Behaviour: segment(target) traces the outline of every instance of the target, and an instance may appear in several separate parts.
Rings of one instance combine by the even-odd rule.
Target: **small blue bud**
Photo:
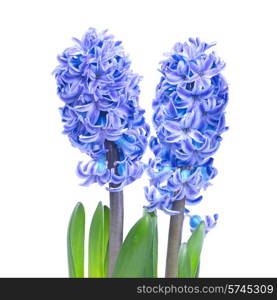
[[[195,215],[191,217],[190,220],[190,226],[194,229],[199,225],[202,220],[200,216],[199,215]]]

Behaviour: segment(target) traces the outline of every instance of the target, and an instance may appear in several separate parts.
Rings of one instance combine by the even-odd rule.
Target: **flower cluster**
[[[150,146],[155,156],[155,160],[150,160],[148,171],[150,178],[150,188],[146,188],[146,198],[151,203],[147,207],[150,211],[158,208],[169,214],[177,214],[171,208],[173,202],[185,198],[187,206],[198,203],[203,197],[198,195],[202,189],[210,185],[209,181],[218,173],[213,166],[213,161],[211,157],[217,150],[222,139],[221,134],[228,129],[225,125],[225,110],[228,100],[228,87],[224,78],[220,73],[225,65],[213,52],[206,51],[214,45],[202,42],[198,39],[189,39],[189,43],[176,43],[172,52],[167,54],[167,58],[161,63],[161,70],[162,76],[156,90],[156,96],[153,102],[154,115],[153,121],[157,136],[151,138]],[[198,216],[191,216],[186,208],[186,212],[191,218],[191,227],[195,228],[201,220]],[[207,217],[206,222],[208,230],[216,224],[217,214],[214,219]]]
[[[140,177],[143,171],[143,165],[140,160],[145,150],[149,133],[149,126],[145,123],[144,110],[140,108],[138,101],[140,91],[138,84],[142,78],[130,71],[130,61],[124,52],[120,41],[114,41],[113,36],[109,35],[106,31],[98,33],[91,27],[81,40],[73,39],[77,45],[66,49],[58,58],[59,64],[54,72],[58,86],[57,93],[65,104],[60,110],[64,127],[64,132],[69,138],[71,144],[90,156],[91,160],[86,163],[79,163],[77,170],[78,175],[84,179],[84,186],[96,182],[102,185],[109,183],[117,186],[116,190],[120,190],[126,185]],[[113,168],[108,168],[106,141],[112,143],[117,150],[118,158]]]

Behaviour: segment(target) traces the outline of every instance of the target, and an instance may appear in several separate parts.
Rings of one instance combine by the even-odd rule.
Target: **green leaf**
[[[187,243],[182,244],[179,251],[178,264],[178,278],[194,278],[198,277],[200,261],[200,257],[204,239],[205,235],[205,225],[202,221],[192,234],[190,238]]]
[[[194,232],[192,234],[187,244],[188,250],[189,255],[191,260],[191,268],[192,276],[195,277],[197,273],[197,269],[199,264],[200,259],[200,255],[202,250],[203,243],[205,235],[205,226],[204,222],[201,222]]]
[[[153,219],[152,217],[152,221],[154,222],[153,226],[154,228],[153,245],[153,250],[152,248],[153,256],[153,277],[156,278],[157,278],[158,266],[158,231],[157,220],[157,216],[155,215]]]
[[[150,253],[148,264],[147,262],[145,273],[147,277],[152,278],[157,278],[158,258],[158,232],[157,221],[157,217],[155,213],[149,213],[150,217],[151,215],[153,230],[153,240],[151,250],[151,255]]]
[[[88,277],[97,278],[102,278],[107,276],[105,262],[108,244],[109,234],[109,211],[108,207],[104,207],[100,201],[94,213],[91,223],[89,235],[89,243],[88,266]]]
[[[104,260],[104,272],[105,276],[103,277],[108,278],[109,276],[109,243],[107,249]]]
[[[69,276],[72,278],[84,278],[84,250],[85,228],[85,212],[84,207],[81,203],[77,203],[73,211],[69,224],[67,236],[67,244],[68,258]]]
[[[104,207],[104,249],[105,253],[104,262],[104,269],[105,277],[108,277],[108,273],[109,257],[109,233],[110,215],[110,211],[109,207],[105,206]]]
[[[196,278],[200,277],[199,276],[200,268],[200,260],[197,268],[195,279]]]
[[[182,244],[181,244],[178,257],[178,278],[189,278],[191,277],[191,273],[190,258],[188,254],[187,245],[188,244],[184,243]]]
[[[113,273],[113,277],[126,278],[142,278],[151,276],[151,274],[147,273],[147,265],[149,262],[149,257],[152,253],[153,239],[154,233],[153,222],[149,214],[145,214],[131,229],[128,234],[123,244],[117,259]]]

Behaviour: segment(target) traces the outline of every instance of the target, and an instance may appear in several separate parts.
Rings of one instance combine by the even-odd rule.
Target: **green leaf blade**
[[[101,278],[106,277],[105,262],[105,258],[106,254],[109,235],[108,231],[109,221],[109,213],[108,209],[103,206],[100,201],[95,211],[91,222],[89,236],[89,243],[88,266],[88,277],[93,278]]]
[[[153,248],[153,234],[154,236],[153,223],[150,214],[145,214],[131,229],[128,234],[123,244],[116,263],[113,273],[113,277],[122,278],[143,278],[151,276],[147,272],[147,265],[149,262],[149,257]]]
[[[191,277],[191,273],[190,258],[188,254],[187,244],[186,243],[182,243],[180,248],[178,258],[178,278],[189,278]]]
[[[187,243],[182,244],[179,251],[178,262],[178,278],[195,278],[199,276],[200,257],[203,245],[205,234],[205,226],[204,222],[201,222],[194,232],[191,235]]]
[[[201,222],[194,232],[192,234],[187,244],[188,250],[189,255],[191,260],[191,273],[193,277],[194,278],[195,278],[197,274],[197,270],[199,265],[201,252],[202,250],[205,234],[205,226],[204,222]]]
[[[152,218],[154,230],[153,243],[153,250],[152,248],[153,256],[152,254],[153,260],[153,278],[157,278],[158,276],[158,228],[157,221],[157,217],[156,215]]]
[[[69,276],[72,278],[84,278],[84,251],[85,229],[85,212],[84,207],[82,203],[78,203],[75,207],[71,216],[68,228],[67,239],[68,262],[69,272]]]
[[[104,269],[105,277],[108,277],[109,257],[109,239],[110,215],[110,211],[109,207],[105,206],[104,207],[104,250],[103,248],[104,256]]]
[[[153,231],[153,241],[151,247],[151,251],[147,265],[146,264],[145,276],[149,278],[157,278],[158,262],[158,232],[157,221],[157,217],[155,213],[149,213],[150,216],[152,221]],[[148,213],[146,212],[145,212],[146,214]]]

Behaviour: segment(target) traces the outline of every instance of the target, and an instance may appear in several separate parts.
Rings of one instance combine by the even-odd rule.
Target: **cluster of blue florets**
[[[103,185],[112,183],[117,187],[113,190],[120,190],[126,185],[132,182],[141,176],[143,172],[143,165],[141,158],[147,146],[147,138],[149,134],[149,127],[145,121],[144,110],[140,108],[138,101],[140,91],[139,84],[141,77],[131,71],[130,66],[130,61],[125,54],[120,41],[116,41],[106,31],[98,33],[91,27],[81,40],[75,39],[75,46],[68,48],[58,57],[59,65],[54,71],[58,87],[57,91],[59,96],[65,104],[60,110],[64,127],[64,132],[69,138],[72,145],[89,155],[90,159],[87,163],[79,163],[77,170],[79,176],[84,179],[84,185],[88,185],[96,182]],[[114,168],[108,168],[106,140],[112,142],[117,149],[119,158]]]
[[[198,203],[203,198],[198,194],[208,186],[217,173],[213,165],[212,155],[217,151],[222,139],[221,134],[228,129],[225,125],[225,110],[228,100],[228,86],[221,72],[225,65],[213,52],[206,51],[214,45],[202,42],[198,39],[189,39],[189,43],[177,43],[161,64],[161,70],[162,76],[156,90],[156,96],[153,102],[154,115],[153,122],[157,136],[151,138],[150,146],[156,158],[149,161],[148,172],[150,179],[150,187],[145,189],[147,198],[150,203],[147,207],[151,212],[157,208],[162,210],[169,214],[179,213],[171,209],[173,202],[185,198],[186,205],[192,205]],[[192,229],[196,227],[202,219],[198,216],[191,216],[187,207],[185,213],[190,216]],[[214,214],[214,218],[206,217],[206,223],[208,230],[216,224],[218,216]]]

